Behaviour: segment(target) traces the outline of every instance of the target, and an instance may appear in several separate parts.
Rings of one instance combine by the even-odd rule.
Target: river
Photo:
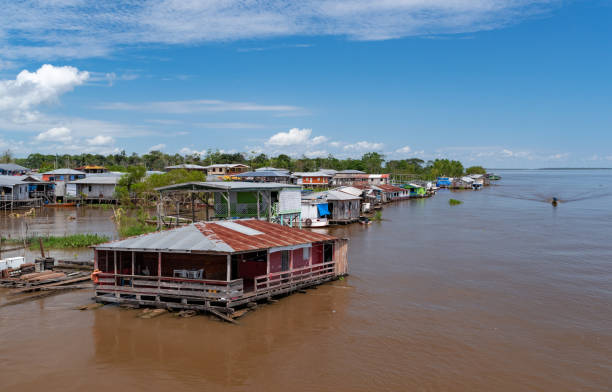
[[[382,220],[369,226],[353,225],[329,229],[335,235],[349,237],[349,277],[301,294],[296,294],[247,314],[236,327],[206,316],[184,319],[166,315],[148,320],[137,318],[138,311],[109,306],[95,310],[77,311],[72,307],[90,302],[92,292],[74,292],[0,309],[0,391],[77,390],[184,391],[603,391],[612,389],[612,201],[609,195],[612,172],[603,170],[500,171],[502,182],[480,191],[451,192],[442,190],[432,199],[404,201],[385,207]],[[563,201],[555,208],[545,201],[555,195]],[[449,206],[450,197],[464,201],[460,206]]]

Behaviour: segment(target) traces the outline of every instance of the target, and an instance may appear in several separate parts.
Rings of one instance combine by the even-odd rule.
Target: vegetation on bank
[[[45,249],[60,249],[81,248],[102,243],[109,241],[109,237],[97,234],[71,234],[73,235],[58,236],[29,237],[25,239],[25,244],[32,250],[40,250],[39,239],[41,239]],[[2,238],[1,243],[5,245],[20,245],[24,244],[24,239],[6,238]]]
[[[455,199],[449,199],[449,205],[453,206],[455,205],[459,205],[463,203],[462,201]]]
[[[137,212],[136,216],[127,215],[122,207],[113,210],[114,214],[113,218],[117,226],[117,231],[122,238],[144,234],[152,232],[156,230],[157,226],[146,222],[155,219],[151,217],[141,205]]]
[[[127,155],[125,151],[117,154],[103,155],[99,154],[55,155],[34,153],[25,158],[14,158],[10,151],[5,151],[2,155],[3,160],[16,163],[42,172],[53,169],[56,165],[75,168],[84,165],[102,165],[113,171],[126,172],[130,177],[127,188],[146,170],[163,170],[166,166],[182,164],[196,164],[203,165],[229,163],[243,163],[254,169],[264,167],[274,167],[303,172],[317,170],[322,168],[338,170],[359,170],[369,173],[391,173],[412,174],[417,178],[432,180],[439,176],[457,177],[466,174],[485,173],[481,166],[474,166],[465,170],[461,162],[455,160],[439,159],[426,161],[419,158],[413,158],[398,160],[387,160],[385,156],[377,152],[367,152],[359,158],[349,158],[339,159],[330,154],[325,157],[310,158],[306,157],[293,157],[283,154],[274,157],[261,153],[222,153],[218,151],[209,150],[203,154],[166,154],[160,151],[154,151],[141,155],[134,153]],[[155,180],[158,186],[168,185],[174,183],[172,179],[162,177]]]

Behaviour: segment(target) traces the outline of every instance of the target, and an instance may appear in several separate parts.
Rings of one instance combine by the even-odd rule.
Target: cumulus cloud
[[[270,137],[266,144],[273,146],[291,146],[295,145],[306,144],[309,140],[310,136],[312,132],[312,129],[303,129],[293,128],[286,132],[280,132]]]
[[[14,80],[0,80],[0,113],[7,113],[16,121],[22,122],[35,120],[37,116],[36,107],[40,105],[57,102],[61,95],[84,83],[89,77],[89,73],[70,66],[57,67],[46,63],[33,73],[25,69],[19,73]]]
[[[316,145],[324,143],[328,141],[329,140],[327,137],[323,136],[316,136],[311,139],[310,142],[312,145]]]
[[[343,147],[345,151],[346,150],[363,151],[368,150],[372,151],[373,150],[379,150],[383,148],[384,144],[382,143],[371,142],[365,141],[359,141],[359,142],[352,144],[348,144]]]
[[[395,151],[397,153],[410,153],[412,151],[410,146],[405,146],[401,148],[400,148]]]
[[[80,1],[22,2],[6,2],[0,14],[0,37],[5,36],[0,50],[8,59],[20,57],[39,58],[64,57],[79,58],[106,55],[119,46],[156,43],[169,44],[191,44],[218,41],[289,36],[312,36],[325,35],[342,36],[360,40],[378,40],[410,36],[463,33],[499,28],[548,11],[562,1],[558,0],[389,0],[380,1],[360,0],[304,0],[297,2],[291,0],[249,1],[235,0],[213,1],[187,1],[165,0],[136,2],[132,1],[109,0],[102,2]]]
[[[150,147],[149,150],[150,151],[159,151],[163,150],[166,146],[165,144],[161,143]]]
[[[114,139],[110,136],[104,135],[98,135],[94,137],[87,140],[87,144],[91,146],[105,146],[114,143]]]
[[[301,108],[289,105],[268,105],[249,102],[236,102],[208,99],[202,99],[198,100],[166,101],[161,101],[138,103],[114,102],[100,104],[95,108],[105,110],[130,111],[137,111],[176,114],[182,114],[204,112],[226,112],[230,111],[259,112],[291,112],[300,110]]]
[[[57,128],[52,128],[44,132],[38,134],[35,139],[36,141],[41,142],[45,141],[49,142],[70,143],[72,140],[71,129],[64,127],[55,127]]]

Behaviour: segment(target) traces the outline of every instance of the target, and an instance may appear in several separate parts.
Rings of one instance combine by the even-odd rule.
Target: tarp
[[[318,204],[317,206],[318,212],[320,217],[324,217],[330,215],[331,215],[328,208],[328,204]]]

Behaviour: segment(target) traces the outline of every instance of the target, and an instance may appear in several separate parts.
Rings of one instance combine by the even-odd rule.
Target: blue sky
[[[73,0],[22,4],[0,1],[4,11],[0,16],[0,150],[10,149],[20,157],[33,152],[56,153],[109,153],[120,151],[144,153],[154,148],[169,153],[195,153],[213,149],[232,152],[348,157],[379,150],[389,159],[446,157],[491,167],[612,167],[612,5],[611,1],[499,0],[388,0],[373,2],[358,0],[305,0],[299,3],[284,1],[216,1],[202,2],[168,1],[95,3]]]

